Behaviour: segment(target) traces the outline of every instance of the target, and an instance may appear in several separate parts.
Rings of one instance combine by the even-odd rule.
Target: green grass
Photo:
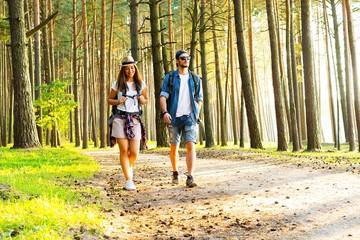
[[[96,192],[86,189],[75,189],[74,182],[92,178],[95,172],[99,170],[99,165],[94,161],[78,152],[66,149],[51,149],[47,148],[30,150],[25,150],[4,148],[0,148],[0,185],[5,186],[9,189],[8,193],[0,194],[0,239],[74,239],[68,232],[79,232],[78,229],[85,229],[92,232],[97,232],[101,231],[101,221],[102,217],[99,206],[83,204],[85,196],[79,192],[89,192],[96,195]],[[12,233],[16,237],[11,237]]]

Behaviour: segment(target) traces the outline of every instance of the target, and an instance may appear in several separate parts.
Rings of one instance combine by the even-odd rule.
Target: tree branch
[[[28,38],[35,34],[36,32],[40,30],[44,27],[53,19],[57,16],[58,12],[57,10],[56,12],[49,16],[45,21],[41,23],[37,26],[30,30],[26,33],[26,37]]]

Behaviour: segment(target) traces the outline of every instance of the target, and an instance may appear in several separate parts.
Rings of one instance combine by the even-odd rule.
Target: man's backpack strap
[[[170,71],[169,74],[170,74],[169,79],[169,84],[168,82],[169,86],[169,96],[170,96],[172,91],[173,85],[173,72],[175,71]]]
[[[199,84],[199,76],[193,72],[189,70],[190,73],[192,77],[194,84],[194,89],[195,89],[194,93],[194,97],[197,98],[198,98],[198,91],[197,91]],[[174,71],[170,71],[169,74],[170,74],[169,77],[169,96],[170,96],[172,91],[173,85],[173,75]]]
[[[192,77],[194,84],[194,98],[196,98],[197,100],[198,96],[198,91],[197,91],[199,84],[199,76],[193,72],[189,70],[190,73]]]

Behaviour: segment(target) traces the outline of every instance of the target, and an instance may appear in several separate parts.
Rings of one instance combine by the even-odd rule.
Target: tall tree
[[[292,18],[291,15],[291,0],[286,0],[286,51],[287,73],[289,93],[289,97],[290,115],[291,125],[290,123],[292,134],[293,151],[299,151],[300,149],[299,139],[298,124],[296,116],[296,109],[294,95],[293,82],[293,78],[297,76],[293,76],[292,69],[292,65],[291,42],[291,29],[290,31]]]
[[[242,5],[241,0],[233,0],[234,4],[234,8],[235,24],[237,40],[238,51],[238,55],[240,67],[240,72],[242,79],[242,90],[244,94],[247,116],[250,138],[250,147],[255,148],[262,149],[263,147],[261,141],[258,120],[256,113],[254,97],[252,87],[250,74],[248,65],[247,54],[245,43],[243,23],[242,12]]]
[[[293,0],[290,0],[290,27],[289,25],[290,31],[290,40],[289,38],[290,43],[291,61],[292,83],[294,95],[294,99],[296,112],[296,117],[297,123],[296,127],[298,132],[298,140],[300,149],[302,149],[302,142],[301,121],[301,112],[299,87],[297,70],[297,57],[295,49],[294,18],[293,13],[295,9],[293,2]]]
[[[83,120],[83,138],[82,140],[83,144],[82,148],[84,149],[88,148],[88,136],[89,132],[88,125],[88,108],[89,110],[88,104],[89,98],[88,93],[89,77],[88,54],[88,42],[87,17],[86,0],[82,0],[82,20],[83,28],[82,26],[83,34],[83,50],[84,54],[83,79],[83,117],[82,122]]]
[[[348,32],[349,48],[351,57],[352,71],[352,77],[354,86],[355,106],[355,111],[356,121],[357,125],[358,139],[360,139],[360,105],[359,90],[358,69],[357,61],[356,48],[356,43],[354,35],[354,30],[352,16],[352,11],[351,7],[350,0],[343,0],[346,11],[346,20]],[[360,143],[359,145],[359,153],[360,151]]]
[[[212,114],[211,113],[209,97],[209,90],[207,74],[207,70],[206,43],[206,38],[205,34],[206,30],[205,18],[206,10],[206,0],[201,0],[200,11],[200,20],[199,33],[201,57],[201,69],[203,89],[203,101],[204,99],[203,108],[204,115],[205,131],[205,146],[209,148],[214,146],[214,141],[212,124],[211,119]]]
[[[34,71],[35,93],[35,99],[39,99],[40,97],[40,89],[38,88],[41,84],[41,61],[40,56],[41,50],[40,52],[41,46],[40,33],[38,30],[34,35]],[[40,23],[40,15],[39,4],[39,0],[34,0],[33,3],[34,26],[38,26]],[[43,142],[43,129],[41,126],[37,126],[37,130],[40,143],[42,144]],[[39,108],[37,112],[38,118],[41,118],[42,112],[40,108]]]
[[[324,30],[324,40],[325,44],[326,60],[327,74],[328,82],[329,88],[328,86],[329,100],[330,119],[332,130],[334,143],[334,147],[339,147],[340,145],[338,141],[338,133],[339,133],[336,122],[335,113],[336,112],[335,108],[333,92],[333,84],[331,70],[331,56],[330,56],[332,48],[328,46],[332,43],[331,42],[329,38],[330,31],[327,14],[326,0],[323,0]]]
[[[218,96],[219,104],[219,108],[220,112],[219,112],[220,120],[220,126],[221,146],[226,146],[227,144],[227,119],[225,111],[225,106],[223,92],[223,87],[221,74],[220,69],[218,43],[217,39],[216,30],[215,13],[213,4],[213,0],[210,0],[210,9],[211,15],[210,19],[212,26],[212,35],[215,59],[215,67],[216,83],[216,87]]]
[[[302,42],[303,64],[304,73],[305,93],[306,116],[307,130],[307,151],[313,151],[321,149],[320,133],[320,129],[319,114],[317,97],[315,83],[314,65],[313,52],[312,31],[311,26],[312,22],[311,17],[311,0],[301,0],[301,11],[302,33]]]
[[[339,32],[339,23],[338,25],[336,6],[335,0],[330,0],[331,6],[332,15],[333,23],[332,30],[333,28],[333,34],[335,42],[335,47],[336,59],[335,57],[336,63],[336,72],[337,74],[335,76],[338,82],[338,84],[340,95],[341,109],[343,120],[343,124],[345,135],[346,140],[348,140],[348,117],[347,108],[345,83],[344,80],[342,68],[343,67],[341,53],[340,41]]]
[[[238,145],[237,119],[236,108],[238,105],[238,99],[236,96],[237,84],[234,72],[234,57],[233,36],[233,28],[232,5],[230,1],[228,4],[228,29],[229,27],[228,34],[228,52],[229,62],[228,66],[230,73],[229,78],[230,76],[231,84],[231,97],[230,101],[231,109],[231,113],[233,125],[234,145]]]
[[[138,0],[131,0],[130,3],[130,26],[131,46],[131,54],[135,60],[139,60],[140,58],[140,51],[139,32],[139,15],[138,4],[139,6]]]
[[[275,16],[274,11],[273,0],[266,0],[266,5],[268,18],[269,34],[271,53],[272,76],[275,102],[276,121],[277,125],[278,151],[287,151],[286,134],[286,128],[285,119],[284,112],[285,114],[284,99],[283,90],[280,71],[279,64],[280,60],[279,60],[278,37],[275,24]]]
[[[347,16],[345,2],[346,1],[342,1],[343,25],[344,48],[345,64],[345,72],[346,92],[347,102],[348,124],[348,133],[349,151],[355,151],[355,142],[354,127],[355,129],[353,113],[354,111],[354,85],[352,81],[351,80],[351,74],[350,57],[351,55],[349,49],[349,40],[348,33]]]
[[[73,86],[74,101],[77,103],[80,103],[78,86],[79,84],[77,66],[77,61],[78,63],[77,56],[77,47],[78,49],[77,42],[77,38],[78,34],[77,27],[77,13],[76,0],[73,0],[73,19],[72,17],[73,27],[72,47],[73,52],[72,61]],[[80,112],[79,107],[74,108],[74,113],[75,143],[75,147],[79,147],[80,145],[81,138],[80,133]]]
[[[32,106],[31,86],[28,69],[28,60],[26,42],[24,15],[24,0],[8,0],[11,40],[12,64],[15,91],[14,92],[14,117],[16,120],[16,127],[14,127],[14,148],[24,148],[41,147],[38,137],[36,129],[33,105]]]
[[[159,33],[160,35],[159,22],[159,10],[158,6],[159,0],[149,0],[150,14],[151,36],[151,46],[153,61],[153,71],[155,91],[156,121],[156,139],[158,147],[164,146],[168,146],[167,137],[166,130],[165,132],[166,127],[164,121],[160,117],[161,112],[159,100],[160,93],[163,74],[162,67],[161,55],[160,44],[160,38]]]
[[[191,14],[191,21],[192,25],[191,32],[190,53],[191,60],[190,61],[189,69],[192,71],[194,71],[195,67],[195,62],[197,38],[197,32],[198,14],[198,0],[194,0],[193,3],[193,11]]]
[[[107,146],[106,134],[107,130],[107,120],[106,122],[107,114],[107,103],[105,100],[105,96],[107,95],[106,82],[106,26],[106,0],[102,0],[101,3],[101,17],[102,15],[101,24],[100,49],[100,110],[100,148],[103,148]]]
[[[168,17],[168,36],[170,47],[170,54],[171,58],[175,55],[174,52],[175,52],[174,47],[173,30],[172,6],[171,2],[172,2],[171,0],[167,0],[168,9],[167,13]],[[171,67],[172,70],[174,67],[174,61],[170,61]]]

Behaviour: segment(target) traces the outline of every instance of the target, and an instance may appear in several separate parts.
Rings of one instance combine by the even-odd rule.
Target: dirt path
[[[195,179],[199,187],[191,189],[185,188],[185,176],[181,175],[180,184],[173,186],[170,182],[170,163],[167,156],[155,154],[141,154],[134,167],[134,178],[138,190],[134,192],[123,191],[124,181],[118,161],[118,151],[91,152],[86,153],[99,161],[101,170],[92,181],[86,183],[106,193],[107,197],[102,200],[105,213],[108,219],[105,236],[109,239],[313,239],[360,239],[360,175],[336,170],[318,170],[308,167],[287,164],[280,164],[270,161],[235,160],[208,159],[198,158]],[[181,156],[179,165],[181,173],[185,172],[185,159]]]

